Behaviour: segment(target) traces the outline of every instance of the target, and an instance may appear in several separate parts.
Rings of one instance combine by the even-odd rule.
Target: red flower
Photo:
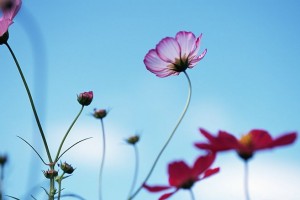
[[[248,133],[242,136],[239,140],[232,135],[224,131],[219,131],[217,136],[214,136],[204,129],[200,129],[200,132],[208,139],[208,143],[196,143],[195,146],[201,149],[209,150],[214,152],[230,150],[236,150],[238,154],[242,159],[247,160],[253,156],[254,152],[258,150],[269,149],[280,146],[288,145],[293,143],[296,140],[297,134],[296,132],[287,133],[274,139],[268,132],[264,130],[254,129]]]
[[[190,167],[183,161],[177,161],[170,163],[168,167],[169,179],[169,185],[165,186],[150,186],[145,184],[142,186],[150,192],[158,192],[170,189],[175,189],[174,191],[167,193],[166,193],[159,198],[159,200],[163,200],[168,198],[178,191],[180,189],[190,189],[193,185],[196,182],[206,178],[218,172],[219,168],[208,169],[211,165],[215,159],[215,155],[214,153],[210,153],[205,156],[202,156],[197,159],[192,167]]]

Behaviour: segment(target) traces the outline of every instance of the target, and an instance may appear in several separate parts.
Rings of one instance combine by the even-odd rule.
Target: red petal
[[[214,174],[219,172],[220,170],[219,166],[218,168],[209,169],[205,171],[204,175],[201,179],[207,178],[208,177]]]
[[[169,193],[167,193],[165,194],[160,197],[159,200],[164,200],[168,198],[178,191],[178,189],[173,192]]]
[[[197,179],[199,175],[203,173],[203,172],[209,168],[214,161],[216,156],[215,157],[215,153],[210,153],[205,156],[200,156],[195,162],[193,168],[193,178]]]
[[[192,175],[192,169],[183,161],[175,161],[177,162],[170,163],[168,167],[169,179],[169,184],[172,186],[179,187],[188,180],[189,180]]]
[[[158,192],[166,190],[172,188],[169,186],[150,186],[146,184],[144,184],[143,187],[144,188],[150,192]]]
[[[256,129],[252,130],[248,133],[251,135],[251,139],[253,147],[253,151],[260,149],[268,148],[272,147],[270,146],[272,143],[272,138],[268,132],[264,130],[261,130]]]
[[[215,137],[210,133],[204,129],[202,128],[198,129],[200,130],[201,134],[207,138],[210,142],[214,142],[215,141]]]
[[[291,132],[293,133],[288,133],[281,136],[277,138],[273,141],[271,146],[273,147],[287,145],[291,144],[295,141],[297,137],[297,133],[295,132]]]

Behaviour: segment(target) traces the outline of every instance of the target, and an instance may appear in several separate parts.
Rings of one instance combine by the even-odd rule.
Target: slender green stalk
[[[4,172],[4,165],[0,165],[0,200],[4,199],[3,198],[3,192],[2,189],[3,191],[3,186]]]
[[[99,176],[99,200],[102,200],[102,177],[104,165],[106,152],[106,145],[105,132],[103,119],[102,118],[100,119],[102,130],[102,158],[100,167]]]
[[[54,162],[55,163],[57,162],[60,155],[61,150],[66,139],[70,131],[74,125],[81,114],[84,108],[84,106],[82,106],[79,112],[75,118],[67,131],[62,140],[56,155]]]
[[[61,196],[61,189],[63,177],[65,173],[64,171],[63,173],[60,177],[57,182],[58,182],[58,195],[57,199],[60,200]]]
[[[186,104],[182,113],[178,121],[170,135],[166,142],[159,153],[154,162],[148,174],[143,182],[140,186],[131,196],[128,200],[132,200],[140,191],[145,183],[147,182],[151,175],[159,159],[164,151],[168,145],[182,120],[185,115],[190,103],[192,91],[192,87],[190,79],[185,70],[184,73],[187,79],[189,87],[189,91],[188,96],[186,103]]]
[[[248,162],[249,161],[245,160],[245,170],[244,168],[245,172],[244,180],[245,198],[246,200],[250,200],[249,191],[248,180],[249,182],[248,177],[248,172],[249,174],[248,166]]]
[[[50,181],[50,187],[49,196],[49,200],[54,200],[55,190],[55,183],[54,178],[51,178]]]
[[[195,200],[195,196],[192,190],[193,189],[189,189],[190,194],[191,198],[191,200]]]
[[[34,103],[30,90],[27,83],[20,66],[16,57],[13,51],[9,45],[10,44],[6,43],[5,44],[9,50],[14,60],[18,70],[21,77],[26,90],[27,94],[29,98],[30,102],[34,115],[36,122],[38,126],[39,130],[40,133],[44,144],[45,150],[46,150],[49,161],[49,163],[52,163],[52,159],[49,148],[47,143],[46,138],[41,125],[36,109]]]
[[[131,187],[129,193],[128,197],[129,199],[133,191],[136,184],[138,174],[139,166],[139,162],[138,149],[135,143],[133,146],[134,147],[135,159],[135,167],[133,179]]]

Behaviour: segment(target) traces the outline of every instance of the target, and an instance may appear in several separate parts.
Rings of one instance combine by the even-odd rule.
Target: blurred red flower
[[[165,186],[150,186],[144,183],[143,187],[150,192],[158,192],[170,189],[174,189],[172,192],[166,193],[161,196],[158,200],[163,200],[168,198],[178,191],[180,189],[191,189],[194,183],[201,180],[206,178],[218,172],[219,172],[219,168],[207,169],[211,166],[215,159],[215,153],[210,153],[204,156],[201,156],[197,159],[192,167],[188,166],[184,161],[177,161],[170,163],[168,167],[169,179],[169,185]]]
[[[214,136],[210,133],[204,129],[200,129],[201,134],[207,138],[208,142],[204,143],[202,142],[194,144],[197,148],[209,150],[214,152],[230,150],[235,150],[242,159],[247,160],[252,157],[255,151],[266,149],[270,149],[276,147],[292,144],[296,140],[297,136],[297,132],[290,132],[282,135],[276,138],[272,138],[270,134],[266,130],[253,129],[248,133],[244,135],[239,139],[232,135],[224,131],[219,131],[217,136]]]

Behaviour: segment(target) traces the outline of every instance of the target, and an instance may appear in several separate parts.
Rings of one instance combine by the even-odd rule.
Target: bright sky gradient
[[[86,108],[68,137],[65,148],[79,140],[90,136],[94,138],[80,144],[67,153],[62,159],[76,167],[75,173],[63,183],[66,192],[76,193],[88,200],[98,200],[98,178],[101,150],[100,123],[90,116],[94,108],[110,108],[110,112],[105,121],[105,128],[107,133],[108,153],[104,171],[104,200],[115,200],[126,199],[130,187],[134,164],[132,148],[124,143],[125,138],[136,133],[142,134],[139,146],[141,163],[138,184],[144,179],[157,154],[172,130],[184,106],[187,95],[187,81],[183,75],[161,79],[147,71],[143,63],[144,55],[166,36],[174,36],[180,30],[193,31],[197,36],[203,33],[200,49],[208,48],[207,56],[193,69],[187,70],[193,85],[192,100],[188,111],[174,138],[163,155],[150,179],[148,184],[166,184],[168,180],[166,172],[168,162],[184,158],[190,165],[202,152],[193,147],[194,142],[203,140],[198,131],[199,126],[214,132],[221,128],[238,136],[254,128],[267,129],[274,136],[290,131],[300,131],[300,63],[299,59],[300,47],[300,0],[262,0],[243,1],[233,0],[224,1],[176,0],[156,0],[146,1],[138,0],[82,1],[66,0],[42,1],[32,0],[23,2],[23,6],[10,29],[10,37],[9,42],[19,60],[30,87],[34,95],[51,150],[55,154],[62,137],[80,109],[75,96],[80,92],[93,90],[95,95],[92,104]],[[2,92],[0,117],[1,121],[0,153],[9,154],[9,163],[6,168],[5,193],[26,200],[31,198],[23,196],[33,187],[38,187],[33,193],[39,199],[43,199],[41,185],[48,187],[40,170],[47,170],[30,148],[16,136],[25,138],[41,151],[46,158],[25,90],[9,52],[5,46],[0,46],[0,67],[1,81],[0,88]],[[300,144],[297,140],[294,145],[269,151],[258,153],[250,163],[250,193],[253,200],[300,200]],[[198,200],[244,200],[243,183],[243,164],[233,152],[220,154],[214,165],[221,168],[220,173],[195,185],[194,191]],[[149,200],[158,198],[160,194],[151,194],[143,190],[135,200]],[[190,199],[188,192],[180,191],[171,200]]]

